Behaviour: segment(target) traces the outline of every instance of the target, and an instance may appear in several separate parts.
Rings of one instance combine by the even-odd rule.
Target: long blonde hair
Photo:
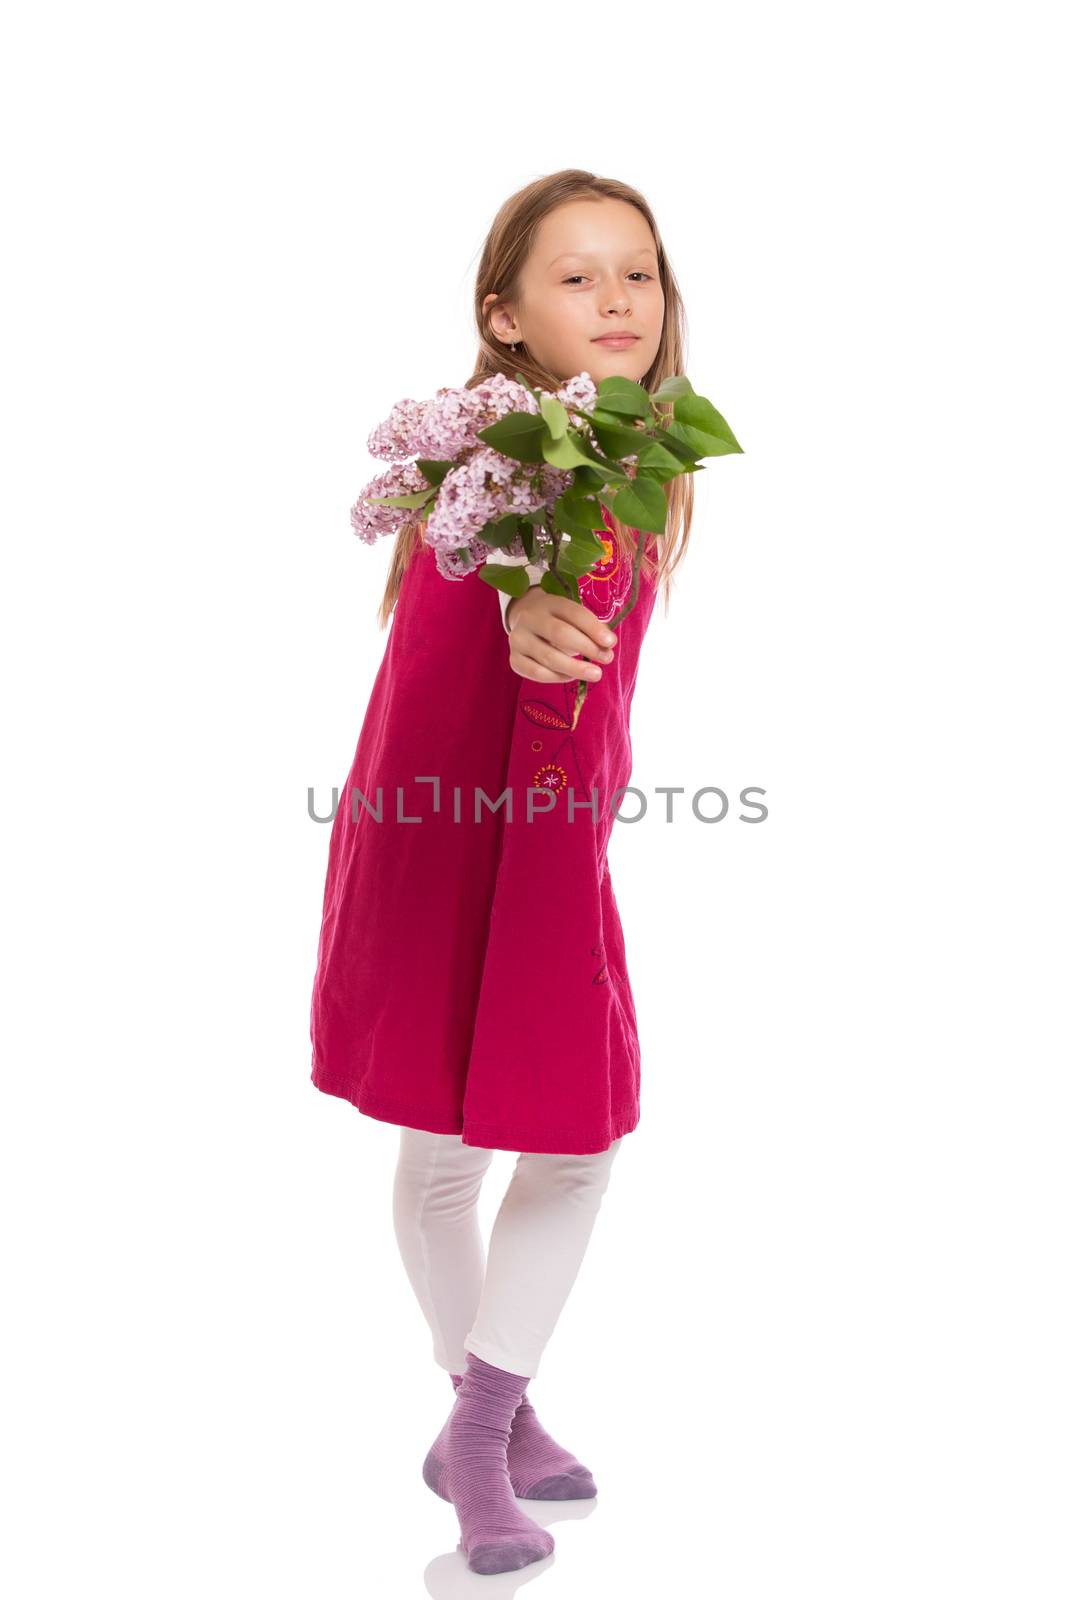
[[[651,210],[644,196],[627,184],[579,169],[567,169],[535,180],[509,198],[500,208],[485,240],[475,283],[474,310],[480,345],[474,371],[463,387],[472,388],[496,372],[511,376],[520,373],[533,386],[555,391],[561,379],[543,368],[530,355],[523,341],[514,352],[492,332],[483,303],[494,290],[501,300],[513,298],[538,225],[557,206],[575,199],[618,199],[639,209],[653,234],[665,304],[662,334],[656,358],[642,382],[653,393],[667,377],[685,372],[688,329],[683,303]],[[646,550],[641,572],[663,594],[666,613],[674,573],[685,554],[693,517],[693,473],[682,473],[664,484],[668,505],[665,532],[657,537],[659,560],[653,564]],[[423,537],[425,519],[413,518],[398,531],[378,619],[384,629],[395,605],[403,575]],[[619,522],[619,545],[628,559],[636,550],[635,530]]]

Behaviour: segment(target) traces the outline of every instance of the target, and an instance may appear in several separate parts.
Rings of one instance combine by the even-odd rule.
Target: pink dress
[[[642,644],[656,596],[643,575],[637,602],[618,629],[614,659],[590,686],[575,730],[569,728],[578,683],[540,683],[512,672],[497,592],[475,575],[452,582],[437,572],[434,552],[420,543],[404,573],[385,650],[331,831],[311,1013],[312,1083],[377,1120],[458,1135],[469,1145],[520,1151],[584,1154],[600,1152],[639,1121],[640,1047],[622,929],[607,862],[613,793],[628,784],[632,769],[629,716]],[[606,621],[626,604],[631,563],[615,556],[614,525],[605,511],[605,558],[579,582],[583,604]],[[615,808],[634,816],[636,797],[620,794]],[[360,804],[352,821],[353,790],[361,791],[373,811]]]

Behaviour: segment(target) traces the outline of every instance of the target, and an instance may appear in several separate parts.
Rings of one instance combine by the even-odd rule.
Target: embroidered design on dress
[[[533,787],[555,790],[561,790],[565,788],[569,780],[565,769],[554,763],[546,763],[540,767],[534,775],[532,782]]]
[[[565,721],[559,711],[543,702],[534,700],[522,701],[522,710],[529,719],[544,727],[560,729],[570,726]]]
[[[562,735],[553,749],[553,740],[536,741],[538,751],[544,743],[544,758],[528,781],[530,787],[563,791],[570,785],[581,799],[588,801],[590,797],[572,730],[574,700],[578,688],[577,680],[557,685],[543,685],[544,693],[558,693],[562,702],[562,709],[541,700],[520,700],[519,705],[524,715],[540,729],[557,731]]]
[[[622,556],[618,549],[615,537],[610,529],[597,530],[596,535],[605,550],[604,556],[588,572],[577,579],[583,602],[600,621],[609,621],[624,605],[629,597],[632,581],[632,561]]]
[[[530,780],[530,786],[562,791],[570,785],[585,802],[591,799],[579,759],[574,730],[574,707],[580,680],[573,680],[564,684],[539,686],[543,696],[558,695],[563,708],[546,698],[520,699],[519,705],[525,717],[543,731],[555,730],[564,735],[553,750],[550,740],[546,741],[545,758]],[[608,621],[622,609],[630,596],[633,562],[619,551],[611,515],[603,507],[606,525],[595,533],[604,549],[604,554],[588,573],[577,578],[581,603],[601,621]],[[541,753],[539,740],[530,747]]]

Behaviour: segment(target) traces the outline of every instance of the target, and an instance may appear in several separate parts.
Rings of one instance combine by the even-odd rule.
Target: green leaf
[[[418,458],[415,464],[426,479],[435,486],[439,486],[454,464],[450,461]]]
[[[572,484],[553,504],[553,519],[558,530],[574,534],[594,531],[603,526],[603,515],[600,505]]]
[[[663,467],[654,465],[642,470],[638,475],[638,479],[650,480],[658,484],[666,484],[676,477],[689,473],[700,472],[706,470],[703,466],[694,461],[683,462],[675,459],[670,467]]]
[[[541,413],[547,425],[552,438],[556,440],[562,439],[570,426],[570,420],[566,409],[560,401],[553,396],[542,394],[539,403]]]
[[[613,501],[612,510],[618,520],[637,530],[658,534],[665,532],[668,503],[663,489],[659,484],[639,478],[619,490]]]
[[[509,513],[486,524],[480,531],[478,537],[485,543],[496,548],[501,548],[512,543],[519,529],[519,516],[514,513]]]
[[[678,459],[657,440],[648,441],[647,440],[639,455],[638,468],[638,476],[661,469],[670,469],[670,475],[675,475],[679,469]]]
[[[585,574],[604,557],[604,546],[602,542],[591,535],[576,535],[561,546],[557,566],[563,572],[577,576]]]
[[[592,425],[595,437],[604,454],[611,459],[619,459],[636,453],[648,439],[647,433],[643,430],[625,425],[619,418],[602,413],[594,412]]]
[[[658,404],[662,404],[674,401],[685,395],[690,395],[694,393],[690,380],[685,375],[678,375],[666,379],[658,390],[650,398]]]
[[[625,416],[596,406],[589,415],[593,424],[601,424],[619,429],[631,430],[636,437],[644,437],[644,426],[639,427],[636,420],[631,421]]]
[[[719,456],[732,453],[743,453],[740,446],[682,423],[672,423],[669,428],[673,437],[689,444],[697,457]]]
[[[560,440],[545,436],[542,440],[543,461],[562,470],[569,470],[584,465],[594,466],[598,464],[580,449],[575,441],[576,436],[570,430]]]
[[[681,397],[675,404],[673,410],[673,420],[699,433],[722,441],[735,453],[741,453],[741,447],[725,419],[706,397],[695,395]],[[723,450],[706,450],[704,454],[723,454]]]
[[[544,419],[539,415],[521,412],[510,414],[478,431],[476,436],[505,456],[522,461],[537,463],[542,460],[542,441],[550,438]]]
[[[530,586],[530,579],[524,567],[506,565],[487,560],[480,565],[479,576],[491,586],[514,597],[525,594]]]
[[[612,376],[603,380],[597,388],[596,409],[624,416],[646,416],[650,408],[650,398],[647,391],[639,384],[623,376]]]
[[[544,547],[541,541],[537,536],[537,525],[531,521],[526,521],[521,524],[520,532],[526,557],[529,562],[540,561],[544,555]]]
[[[572,487],[580,490],[587,494],[599,494],[606,484],[621,485],[630,481],[628,473],[624,469],[607,466],[603,466],[598,463],[590,466],[583,466],[575,470]]]
[[[419,509],[436,494],[436,486],[432,486],[428,489],[414,494],[409,494],[379,497],[367,497],[366,504],[381,504],[404,508]]]
[[[581,603],[581,593],[575,576],[561,569],[549,569],[542,576],[540,580],[541,586],[546,592],[562,596]]]
[[[567,585],[566,595],[576,603],[581,604],[581,592],[576,576],[564,570],[560,572],[561,581]]]
[[[670,453],[677,455],[684,462],[696,462],[704,452],[690,444],[681,434],[689,432],[679,424],[672,421],[665,428],[656,431],[656,436]]]

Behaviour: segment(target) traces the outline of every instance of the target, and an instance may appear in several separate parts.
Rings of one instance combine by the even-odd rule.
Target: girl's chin
[[[585,372],[597,384],[606,377],[626,376],[639,383],[643,379],[646,369],[640,359],[635,359],[634,353],[639,346],[635,345],[629,349],[609,350],[592,349],[579,365],[568,364],[568,370],[563,374],[556,373],[556,382],[559,387]]]
[[[598,385],[607,378],[627,378],[634,382],[641,382],[645,374],[644,364],[635,361],[626,351],[612,352],[614,359],[601,357],[595,358],[588,363],[586,368],[594,382]]]

